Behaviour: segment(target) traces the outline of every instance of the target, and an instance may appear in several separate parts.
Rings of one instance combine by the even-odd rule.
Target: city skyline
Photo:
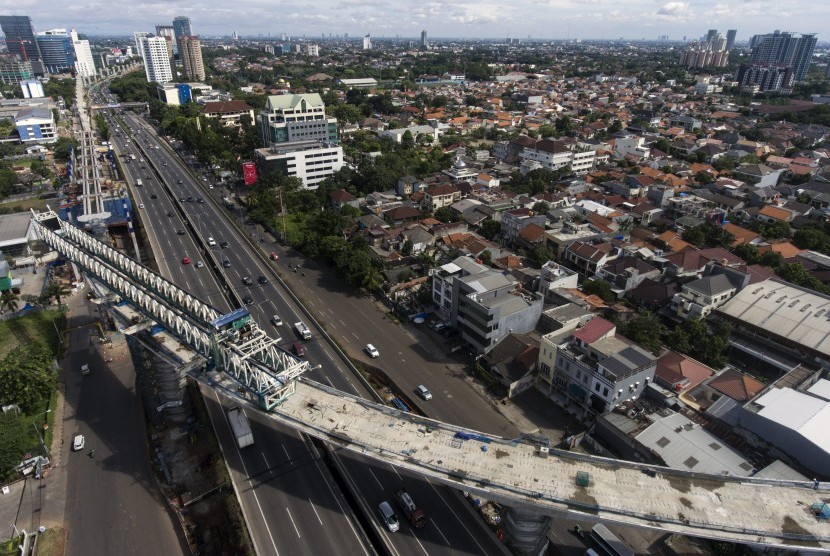
[[[233,4],[233,10],[216,0],[160,6],[154,3],[133,3],[115,11],[97,3],[68,6],[57,12],[52,2],[35,0],[24,8],[7,0],[0,0],[5,5],[2,14],[30,16],[36,31],[70,26],[88,35],[131,35],[137,31],[152,31],[158,23],[182,16],[191,18],[193,33],[202,37],[229,36],[235,31],[242,37],[262,36],[277,39],[282,32],[294,37],[347,34],[356,39],[370,33],[374,37],[410,37],[417,40],[425,29],[430,38],[533,39],[655,39],[664,34],[672,41],[699,39],[712,27],[737,30],[737,43],[746,42],[752,35],[770,33],[775,30],[818,34],[819,43],[823,41],[820,22],[830,20],[830,5],[794,1],[787,3],[763,0],[737,0],[697,2],[635,0],[624,5],[610,0],[547,0],[542,11],[538,3],[522,2],[505,5],[492,2],[472,2],[460,0],[411,5],[400,0],[359,2],[352,0],[322,5],[313,11],[298,3],[282,3],[277,13],[274,6],[257,0],[241,0]],[[401,28],[400,21],[409,21],[409,28]]]

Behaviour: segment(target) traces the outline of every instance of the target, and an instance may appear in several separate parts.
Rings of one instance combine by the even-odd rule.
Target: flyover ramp
[[[587,519],[639,526],[729,542],[752,543],[825,552],[830,548],[830,523],[817,520],[809,509],[813,502],[830,500],[827,484],[814,491],[813,484],[693,473],[573,453],[551,449],[548,457],[540,457],[538,445],[484,434],[376,404],[300,377],[295,392],[272,411],[271,417],[306,433],[342,447],[434,479],[455,488],[469,491],[514,507],[522,507],[546,515],[578,514]],[[587,487],[577,486],[577,472],[588,472],[591,481]],[[211,373],[220,382],[228,380]]]

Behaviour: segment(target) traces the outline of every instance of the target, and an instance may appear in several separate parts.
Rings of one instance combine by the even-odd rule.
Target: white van
[[[84,363],[85,364],[82,364],[80,369],[81,371],[82,376],[90,375],[91,371],[88,364]]]
[[[423,385],[418,385],[417,389],[416,389],[418,393],[424,400],[428,401],[432,399],[432,395],[429,389],[427,388]]]
[[[378,508],[381,519],[384,524],[389,530],[391,532],[398,532],[400,525],[399,520],[392,507],[388,501],[384,501],[380,503]]]

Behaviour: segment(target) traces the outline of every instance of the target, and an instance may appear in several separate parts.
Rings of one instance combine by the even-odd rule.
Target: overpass
[[[810,505],[830,501],[830,485],[693,473],[560,451],[535,438],[504,439],[386,407],[300,377],[308,365],[277,349],[244,308],[224,315],[130,259],[49,212],[32,215],[39,237],[131,305],[133,310],[158,323],[207,362],[205,370],[193,373],[196,378],[233,393],[241,389],[274,419],[343,449],[348,449],[509,506],[507,529],[512,538],[546,535],[549,516],[572,515],[591,520],[625,524],[719,540],[820,552],[830,551],[830,523],[816,519]]]

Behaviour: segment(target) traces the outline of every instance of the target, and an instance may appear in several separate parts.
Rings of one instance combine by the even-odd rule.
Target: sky
[[[156,24],[170,24],[175,16],[190,16],[194,33],[205,36],[224,36],[236,32],[241,36],[279,37],[282,32],[295,37],[317,38],[323,34],[358,36],[419,37],[422,29],[431,37],[547,39],[653,39],[666,34],[670,40],[695,40],[714,27],[724,34],[729,29],[737,29],[737,42],[749,39],[752,35],[780,30],[801,33],[818,33],[819,43],[830,38],[821,34],[830,22],[830,2],[818,0],[686,0],[512,0],[508,2],[493,0],[235,0],[164,1],[36,0],[0,0],[0,14],[31,16],[36,32],[56,28],[73,28],[90,35],[130,34],[135,31],[153,31]]]

